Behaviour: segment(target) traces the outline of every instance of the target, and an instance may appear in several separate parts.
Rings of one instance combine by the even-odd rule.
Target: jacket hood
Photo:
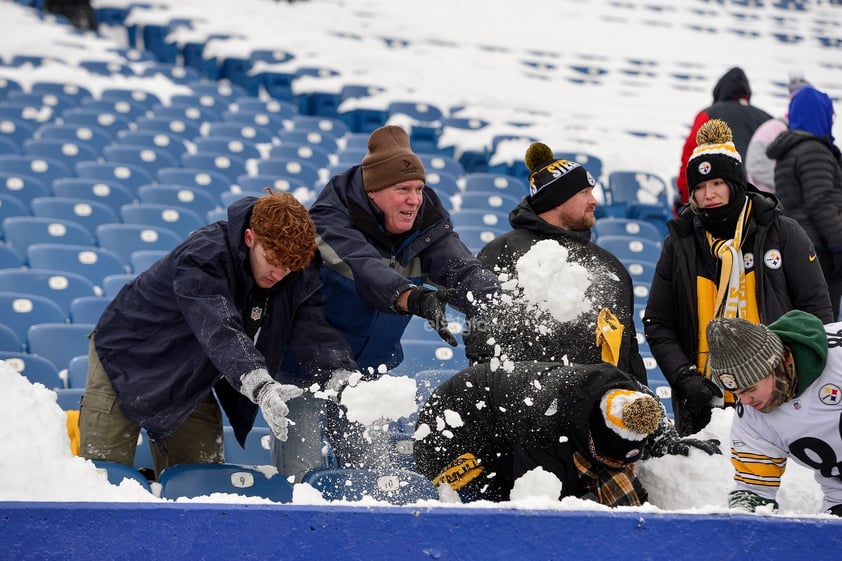
[[[563,236],[585,243],[591,241],[591,229],[584,231],[574,231],[563,229],[548,223],[537,215],[529,202],[528,197],[524,197],[516,208],[512,210],[509,215],[509,220],[512,228],[522,228],[555,238]]]
[[[801,130],[786,130],[779,135],[775,140],[771,142],[767,148],[766,153],[769,158],[776,160],[780,158],[800,143],[812,141],[819,142],[833,151],[828,138],[821,138],[811,133]]]
[[[788,117],[790,129],[798,131],[806,131],[818,137],[829,139],[833,143],[832,131],[834,112],[832,101],[828,95],[811,87],[804,87],[796,93],[790,101]]]
[[[725,101],[743,98],[750,99],[751,95],[751,91],[748,79],[744,71],[738,67],[733,67],[724,74],[718,81],[713,90],[713,96],[714,102]]]

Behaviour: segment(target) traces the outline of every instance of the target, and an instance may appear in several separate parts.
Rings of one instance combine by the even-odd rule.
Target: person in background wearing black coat
[[[789,109],[789,130],[783,132],[767,148],[767,155],[776,160],[774,175],[777,194],[787,216],[794,218],[806,231],[814,243],[829,290],[834,320],[838,319],[842,294],[842,158],[832,135],[834,112],[831,97],[808,85],[800,90],[791,98]]]
[[[710,422],[712,406],[733,405],[735,398],[731,392],[722,393],[709,379],[706,326],[714,317],[740,317],[753,323],[772,322],[791,309],[802,309],[829,324],[833,318],[827,287],[813,244],[802,227],[793,219],[783,215],[783,210],[774,195],[760,192],[746,181],[746,173],[726,123],[715,118],[699,129],[698,144],[686,168],[687,183],[692,186],[692,202],[667,224],[669,233],[664,242],[651,287],[643,321],[646,338],[659,367],[672,388],[673,410],[678,431],[683,435],[695,434]]]
[[[540,468],[555,475],[562,482],[559,498],[571,496],[592,500],[607,506],[637,506],[647,501],[647,492],[635,473],[635,462],[650,456],[688,455],[692,447],[710,454],[721,454],[717,440],[680,439],[659,401],[647,388],[630,375],[608,364],[570,365],[529,361],[515,363],[512,369],[494,369],[487,365],[475,365],[461,371],[436,389],[421,410],[416,426],[414,449],[417,471],[438,485],[448,484],[465,503],[477,500],[508,501],[516,480],[533,469]]]
[[[91,336],[89,369],[80,414],[81,456],[95,460],[107,460],[132,466],[140,427],[147,429],[156,474],[176,463],[224,463],[221,404],[241,446],[254,423],[259,408],[276,438],[286,439],[289,421],[287,402],[303,394],[299,387],[274,381],[286,349],[292,350],[311,377],[310,383],[330,385],[357,368],[343,336],[325,321],[318,270],[311,265],[316,249],[314,225],[305,208],[290,193],[269,192],[261,198],[247,197],[230,205],[227,220],[204,226],[125,286],[104,311]]]
[[[642,383],[647,383],[646,371],[639,351],[633,318],[634,298],[631,278],[622,263],[613,254],[591,242],[591,230],[596,220],[594,214],[597,202],[592,193],[596,181],[584,167],[575,162],[556,159],[551,149],[543,143],[532,143],[524,157],[530,171],[530,192],[510,214],[509,219],[513,229],[489,242],[477,255],[482,266],[505,279],[504,288],[517,278],[516,263],[538,243],[546,239],[556,242],[567,252],[568,263],[586,269],[590,284],[584,295],[592,306],[592,313],[583,313],[571,321],[562,322],[530,305],[518,291],[512,291],[510,298],[496,298],[484,320],[470,324],[466,337],[466,354],[472,362],[487,362],[493,359],[520,361],[530,360],[595,364],[606,361],[633,375]]]
[[[690,199],[692,186],[686,182],[685,169],[696,145],[697,133],[704,123],[712,119],[718,119],[726,122],[732,132],[734,145],[738,154],[745,160],[749,142],[756,129],[773,116],[750,103],[752,93],[747,76],[741,67],[732,67],[717,82],[713,90],[713,103],[697,113],[683,146],[679,171],[676,181],[678,196],[675,202],[676,214],[682,205],[686,204]]]

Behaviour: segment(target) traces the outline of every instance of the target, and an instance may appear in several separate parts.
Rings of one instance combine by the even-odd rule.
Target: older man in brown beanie
[[[361,163],[331,178],[309,210],[317,229],[317,239],[321,261],[322,295],[326,305],[328,321],[344,333],[365,376],[374,378],[385,369],[391,369],[402,363],[401,337],[413,314],[425,318],[444,340],[454,347],[458,344],[446,326],[445,308],[448,303],[471,319],[481,311],[482,304],[499,289],[494,275],[484,269],[454,231],[448,214],[435,191],[425,184],[425,170],[421,159],[412,151],[407,133],[398,126],[384,126],[374,131],[369,138],[368,151]],[[334,404],[319,400],[310,404],[308,411],[292,411],[289,416],[295,423],[285,444],[274,442],[273,456],[280,471],[286,475],[298,475],[321,464],[323,409],[328,409],[334,453],[340,465],[373,465],[376,459],[367,458],[360,427],[351,426],[344,415],[337,414]],[[290,381],[295,379],[297,369],[288,363],[282,375]]]

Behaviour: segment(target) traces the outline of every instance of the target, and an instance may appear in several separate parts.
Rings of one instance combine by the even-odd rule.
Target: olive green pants
[[[80,456],[93,460],[106,460],[133,467],[141,426],[124,415],[117,402],[117,396],[95,350],[92,338],[89,348],[89,366],[85,390],[80,410],[79,428],[80,434]],[[219,405],[211,391],[170,437],[162,441],[149,441],[156,479],[166,467],[182,463],[224,463],[222,417]]]

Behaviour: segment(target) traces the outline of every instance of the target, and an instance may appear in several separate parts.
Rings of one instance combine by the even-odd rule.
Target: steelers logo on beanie
[[[738,200],[746,191],[746,174],[741,157],[734,146],[732,131],[724,121],[717,119],[711,119],[702,125],[697,134],[696,140],[697,144],[688,162],[685,172],[687,183],[691,191],[695,186],[704,181],[719,178],[726,180],[734,191],[732,200]]]
[[[545,212],[563,203],[575,194],[586,187],[595,185],[595,179],[586,169],[576,162],[563,159],[556,159],[551,149],[543,143],[537,142],[529,146],[525,155],[525,162],[527,167],[531,172],[529,179],[530,185],[530,194],[529,201],[534,211],[538,214]]]

